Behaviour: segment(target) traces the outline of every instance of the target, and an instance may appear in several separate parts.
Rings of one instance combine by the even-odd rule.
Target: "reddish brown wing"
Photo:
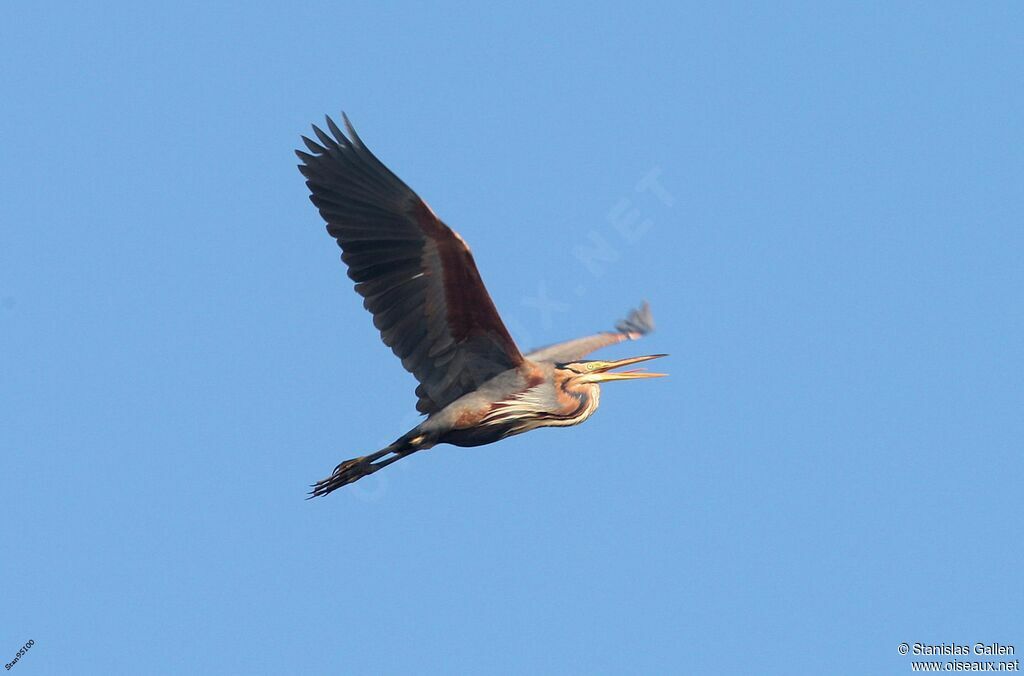
[[[437,411],[500,372],[519,366],[524,359],[505,327],[481,279],[472,256],[464,241],[441,221],[425,203],[366,148],[346,117],[347,136],[327,117],[327,125],[333,137],[313,126],[318,142],[302,137],[310,153],[295,151],[303,163],[299,167],[311,192],[311,199],[327,223],[327,229],[343,250],[342,259],[382,338],[419,382],[417,409],[426,413]]]

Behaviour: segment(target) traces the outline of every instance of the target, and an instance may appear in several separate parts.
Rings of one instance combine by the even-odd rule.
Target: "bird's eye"
[[[592,371],[598,365],[595,363],[591,362],[587,364],[587,369],[588,371]]]

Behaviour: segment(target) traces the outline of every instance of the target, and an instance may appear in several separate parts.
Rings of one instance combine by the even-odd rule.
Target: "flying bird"
[[[328,133],[313,125],[317,141],[301,137],[309,152],[296,151],[313,202],[342,250],[341,257],[382,338],[418,382],[416,409],[427,418],[380,451],[341,462],[330,476],[313,484],[310,497],[322,496],[373,473],[413,453],[444,443],[467,447],[487,444],[541,427],[560,427],[580,424],[598,409],[601,383],[664,376],[639,369],[618,372],[612,370],[665,356],[658,354],[611,361],[583,359],[596,349],[640,337],[653,330],[653,319],[646,303],[609,331],[548,346],[524,355],[514,342],[488,294],[467,244],[412,190],[369,151],[343,113],[347,135],[326,117]]]

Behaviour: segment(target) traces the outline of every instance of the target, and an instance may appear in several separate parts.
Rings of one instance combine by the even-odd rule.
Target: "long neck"
[[[561,409],[556,416],[557,422],[548,423],[555,426],[569,426],[581,423],[596,411],[600,402],[600,386],[592,383],[581,384],[574,378],[568,378],[558,383],[558,398],[561,405]]]
[[[556,371],[553,380],[522,391],[499,403],[484,419],[484,424],[508,426],[509,433],[516,434],[540,427],[555,426],[570,426],[580,424],[596,411],[599,405],[600,389],[597,384],[581,384],[571,377],[564,376]]]

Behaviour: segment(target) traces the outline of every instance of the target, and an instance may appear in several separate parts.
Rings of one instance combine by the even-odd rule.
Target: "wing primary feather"
[[[466,244],[397,176],[368,149],[344,111],[341,127],[328,115],[323,126],[312,125],[312,136],[301,136],[305,150],[295,150],[313,202],[342,251],[341,258],[385,342],[419,381],[417,411],[433,413],[497,374],[520,365],[523,358],[496,311]]]

